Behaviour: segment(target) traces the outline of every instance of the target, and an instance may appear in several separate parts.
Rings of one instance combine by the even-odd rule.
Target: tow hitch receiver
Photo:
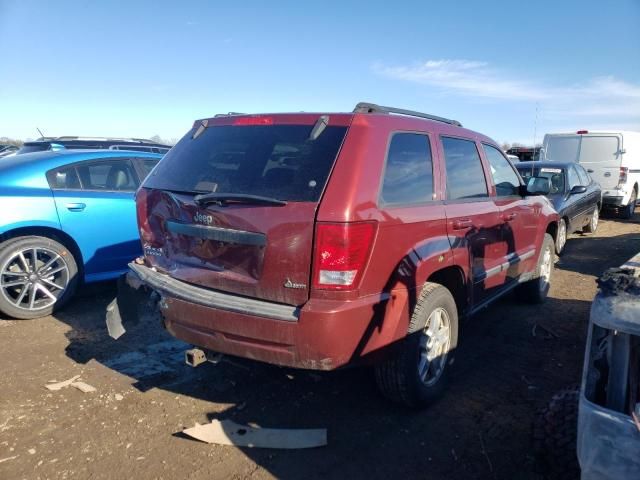
[[[185,360],[186,364],[192,367],[196,367],[207,361],[206,355],[204,351],[198,348],[195,348],[185,351]]]

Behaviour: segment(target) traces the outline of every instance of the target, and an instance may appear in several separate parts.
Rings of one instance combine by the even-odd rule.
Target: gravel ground
[[[572,235],[555,271],[550,297],[543,306],[525,306],[508,296],[461,325],[459,349],[449,388],[441,401],[422,412],[405,411],[379,397],[369,370],[355,369],[326,373],[312,373],[235,360],[190,369],[181,362],[186,345],[167,335],[154,320],[144,321],[117,342],[107,336],[103,321],[103,310],[116,293],[114,283],[86,287],[64,311],[35,321],[0,320],[0,362],[4,371],[0,393],[0,479],[78,478],[199,479],[246,478],[329,478],[538,479],[532,457],[530,431],[535,412],[561,387],[579,382],[590,303],[595,293],[595,278],[606,268],[619,265],[640,250],[640,222],[603,219],[596,236]],[[287,451],[244,449],[199,443],[180,434],[183,428],[215,418],[270,427],[328,428],[329,445],[320,449]],[[71,387],[51,392],[43,387],[49,380],[63,381],[76,375],[98,390],[88,394]]]

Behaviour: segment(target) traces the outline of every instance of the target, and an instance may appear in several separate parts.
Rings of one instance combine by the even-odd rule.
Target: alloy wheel
[[[0,292],[15,307],[31,311],[43,309],[52,306],[62,295],[70,282],[69,268],[64,258],[54,251],[44,247],[37,247],[20,250],[10,257],[0,270]]]
[[[444,370],[451,341],[451,326],[449,316],[446,310],[439,307],[434,310],[430,315],[424,328],[421,333],[419,349],[419,355],[418,372],[420,379],[425,386],[430,386],[436,383],[442,375]]]

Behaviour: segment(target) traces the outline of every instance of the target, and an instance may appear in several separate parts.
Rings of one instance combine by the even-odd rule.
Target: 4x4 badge
[[[285,288],[300,289],[306,289],[307,285],[305,284],[292,282],[288,277],[287,279],[283,285]]]

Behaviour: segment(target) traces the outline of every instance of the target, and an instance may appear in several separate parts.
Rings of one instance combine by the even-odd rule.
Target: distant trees
[[[14,139],[6,137],[0,137],[0,144],[9,145],[14,145],[19,147],[23,145],[24,142],[22,140]]]

